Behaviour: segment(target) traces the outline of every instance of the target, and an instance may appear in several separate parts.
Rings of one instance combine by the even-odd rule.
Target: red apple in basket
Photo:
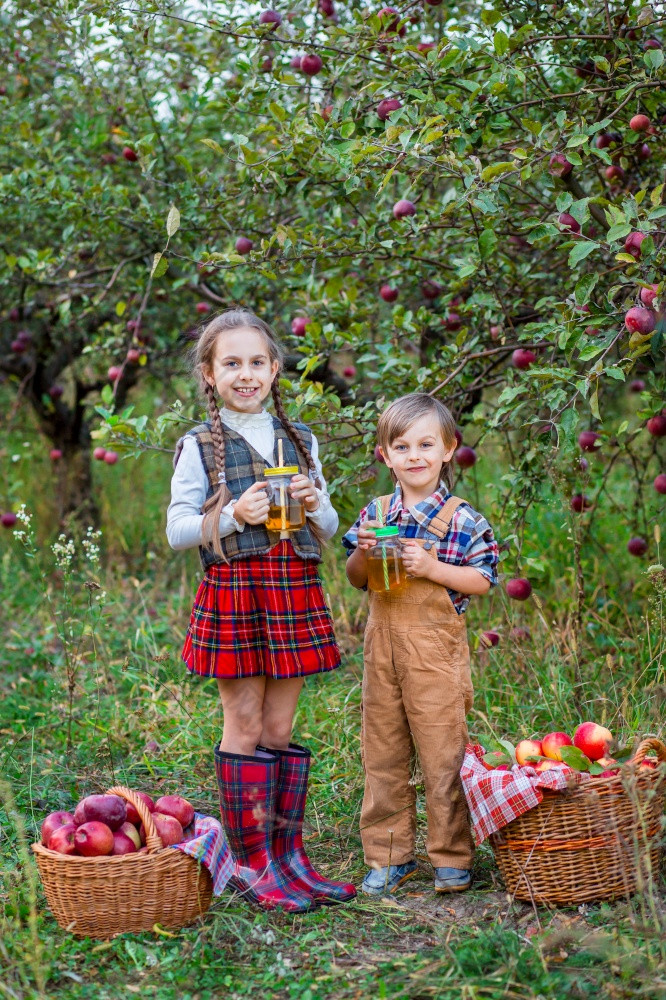
[[[132,823],[137,827],[139,827],[142,821],[137,809],[128,801],[126,801],[126,818],[128,822]],[[155,811],[155,804],[152,798],[147,793],[139,791],[135,791],[135,795],[141,799],[151,813]]]
[[[535,740],[530,740],[526,739],[519,742],[516,747],[516,760],[519,765],[533,765],[538,762],[528,759],[532,757],[541,757],[543,754],[541,741]]]
[[[159,798],[155,804],[155,811],[175,818],[180,823],[182,828],[189,826],[194,817],[194,808],[187,800],[180,796],[176,795],[167,795]]]
[[[484,756],[481,762],[487,770],[492,770],[507,769],[506,764],[507,754],[503,751],[492,751],[484,755]]]
[[[66,811],[55,811],[46,816],[42,824],[41,831],[41,843],[48,847],[49,842],[54,832],[59,828],[69,824],[75,823],[75,819],[73,815]]]
[[[125,821],[116,833],[121,833],[130,838],[134,844],[137,851],[141,846],[141,839],[136,825],[129,821]]]
[[[71,855],[76,853],[75,834],[77,828],[73,822],[64,825],[55,830],[51,836],[47,845],[49,849],[62,854]]]
[[[539,775],[547,771],[554,770],[562,770],[566,765],[562,762],[549,759],[550,760],[542,760],[538,762],[535,767],[535,771]]]
[[[164,847],[181,842],[183,839],[183,828],[179,822],[175,817],[157,812],[153,812],[152,818],[155,825],[156,831],[161,840]],[[145,828],[142,823],[140,830],[140,835],[142,844],[146,844]]]
[[[573,736],[573,744],[593,762],[604,757],[612,740],[612,734],[608,729],[593,722],[584,722],[577,727]]]
[[[542,741],[542,751],[544,756],[556,761],[562,761],[560,750],[562,746],[572,746],[573,743],[570,737],[564,732],[555,731],[546,735]]]
[[[79,853],[86,857],[102,856],[111,854],[114,844],[113,832],[105,823],[97,821],[91,821],[83,824],[76,829],[75,838],[76,847]]]
[[[598,759],[596,762],[604,767],[604,771],[592,777],[604,778],[614,776],[619,772],[619,765],[615,759],[605,756]]]
[[[88,796],[85,800],[84,814],[86,822],[96,821],[105,824],[113,831],[117,830],[126,820],[126,802],[117,795],[96,795]]]
[[[126,834],[118,830],[113,835],[113,842],[112,855],[116,856],[129,854],[137,852],[137,847],[133,840]]]

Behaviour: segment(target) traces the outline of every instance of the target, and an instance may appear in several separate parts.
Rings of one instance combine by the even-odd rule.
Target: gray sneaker
[[[401,885],[415,874],[417,870],[417,863],[413,860],[400,865],[393,865],[376,869],[371,869],[366,875],[360,889],[366,894],[379,896],[392,893]]]
[[[444,867],[437,867],[435,871],[434,887],[437,892],[441,893],[462,892],[469,888],[471,883],[471,874],[469,870]]]

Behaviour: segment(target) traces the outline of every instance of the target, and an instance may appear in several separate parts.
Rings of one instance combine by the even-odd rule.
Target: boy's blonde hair
[[[454,418],[448,408],[438,400],[424,393],[411,393],[400,398],[391,403],[380,416],[377,426],[377,442],[384,452],[398,438],[416,421],[425,416],[431,417],[438,425],[444,444],[447,450],[456,444],[456,426]],[[454,482],[453,470],[450,462],[443,462],[439,478],[444,481],[448,491],[452,493]],[[393,482],[397,481],[394,471],[390,469]]]

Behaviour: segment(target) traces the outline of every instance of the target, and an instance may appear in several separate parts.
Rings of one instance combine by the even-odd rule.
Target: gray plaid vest
[[[225,443],[225,472],[227,485],[234,500],[238,499],[253,483],[262,480],[268,463],[247,441],[243,436],[223,424]],[[227,560],[231,561],[248,556],[267,553],[279,540],[279,533],[267,531],[263,525],[252,525],[246,524],[242,532],[235,531],[221,539],[221,547]],[[217,490],[218,483],[210,421],[207,421],[188,432],[188,436],[195,437],[208,481],[207,500]],[[321,561],[321,547],[306,520],[304,527],[295,532],[290,532],[289,537],[297,554],[304,560]],[[310,470],[302,468],[302,461],[279,420],[273,416],[275,438],[274,467],[278,464],[278,439],[283,441],[283,457],[285,465],[298,465],[306,476]],[[223,561],[211,548],[200,546],[199,551],[203,568]],[[304,424],[296,423],[292,425],[297,429],[307,450],[311,452],[312,434]]]

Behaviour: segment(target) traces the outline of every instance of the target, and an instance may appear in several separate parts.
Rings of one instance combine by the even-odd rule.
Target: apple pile
[[[43,822],[41,829],[41,844],[61,854],[93,857],[147,852],[144,827],[136,807],[118,796],[110,794],[89,795],[80,801],[73,812],[57,811],[50,813]],[[186,799],[177,795],[165,795],[155,801],[145,792],[135,792],[151,813],[155,827],[164,847],[189,839],[184,831],[194,820],[194,808]]]
[[[550,732],[541,739],[523,739],[514,747],[507,741],[499,741],[504,749],[491,751],[484,755],[483,763],[487,770],[509,771],[513,764],[533,767],[537,774],[564,768],[587,772],[596,777],[611,777],[619,772],[620,762],[608,754],[613,738],[610,730],[593,722],[583,722],[575,730],[572,737],[561,731]],[[642,766],[654,767],[654,763],[648,760]]]

